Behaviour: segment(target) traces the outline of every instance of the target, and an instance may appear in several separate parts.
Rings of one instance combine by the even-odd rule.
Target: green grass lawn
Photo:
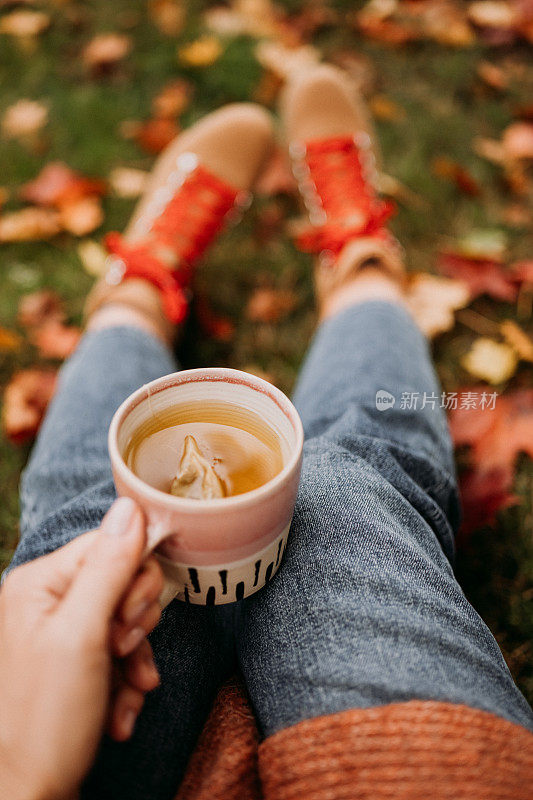
[[[169,79],[184,75],[194,86],[194,98],[183,117],[183,125],[226,102],[254,99],[263,72],[255,57],[255,40],[243,36],[230,41],[218,62],[207,68],[182,68],[176,56],[176,47],[194,39],[201,30],[201,13],[209,4],[191,1],[185,26],[177,37],[161,35],[139,0],[96,1],[50,5],[51,23],[30,52],[8,36],[0,36],[0,113],[22,97],[44,101],[51,107],[43,147],[35,151],[18,141],[0,138],[0,185],[14,193],[20,184],[34,177],[47,161],[62,160],[85,174],[106,178],[116,165],[149,169],[153,159],[118,131],[123,120],[149,118],[152,98]],[[507,235],[511,260],[532,255],[532,230],[506,226],[502,214],[512,200],[497,168],[474,154],[471,140],[478,136],[497,138],[513,118],[513,109],[530,102],[533,79],[532,53],[519,45],[494,50],[479,45],[453,50],[428,41],[396,48],[365,40],[347,25],[338,24],[319,29],[313,42],[327,58],[336,59],[341,51],[364,55],[370,69],[370,96],[383,95],[405,112],[395,120],[376,119],[386,172],[405,184],[419,199],[402,205],[392,226],[406,248],[409,269],[433,271],[438,248],[476,229],[498,228]],[[179,355],[184,365],[226,364],[238,368],[262,369],[286,392],[291,390],[314,323],[309,259],[295,250],[282,229],[264,230],[269,206],[274,202],[289,214],[296,212],[292,199],[258,200],[242,225],[228,233],[209,256],[199,280],[213,307],[234,321],[237,333],[229,343],[209,340],[192,320]],[[533,509],[532,500],[533,470],[524,458],[520,463],[514,488],[522,503],[500,514],[497,528],[480,530],[458,549],[457,574],[466,593],[492,629],[523,692],[533,701]],[[17,330],[17,303],[22,294],[44,287],[55,288],[65,300],[70,318],[79,324],[84,297],[91,283],[77,255],[78,239],[64,234],[48,242],[5,245],[0,250],[0,325]],[[18,538],[18,479],[29,452],[0,439],[0,557],[5,566]],[[79,55],[84,45],[99,31],[123,31],[133,38],[132,52],[114,73],[97,79],[88,76]],[[446,391],[473,382],[458,364],[474,338],[474,332],[458,323],[454,330],[436,341],[435,362]],[[251,293],[259,284],[289,290],[298,296],[295,310],[275,325],[249,322],[244,312]],[[438,156],[450,157],[466,168],[482,188],[477,197],[463,195],[455,185],[433,175],[431,163]],[[521,65],[506,91],[499,94],[481,83],[476,72],[480,60]],[[105,225],[92,237],[125,225],[134,202],[110,196],[104,199]],[[36,363],[36,352],[27,344],[16,353],[0,353],[0,386],[4,386],[15,369]],[[492,320],[514,317],[516,308],[484,298],[474,302],[473,309]],[[522,366],[508,388],[533,385],[532,366]],[[16,199],[9,200],[8,208],[17,208]]]

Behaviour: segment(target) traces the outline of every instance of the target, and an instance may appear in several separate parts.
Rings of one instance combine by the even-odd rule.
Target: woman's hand
[[[144,523],[141,511],[132,500],[123,497],[112,506],[99,530],[84,535],[57,551],[13,570],[0,591],[0,782],[3,796],[12,800],[57,800],[73,796],[91,765],[106,721],[111,735],[120,740],[129,738],[146,693],[160,682],[146,635],[158,623],[160,610],[157,599],[162,587],[162,575],[156,562],[151,558],[140,568],[145,541]]]

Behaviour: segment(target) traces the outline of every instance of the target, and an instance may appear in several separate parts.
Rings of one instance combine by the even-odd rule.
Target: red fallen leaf
[[[498,512],[520,502],[519,498],[511,493],[512,477],[506,470],[495,469],[481,472],[470,470],[461,475],[459,481],[463,515],[459,539],[486,525],[493,526],[496,522],[496,516]]]
[[[510,274],[504,272],[501,264],[494,260],[475,259],[452,253],[441,253],[438,259],[437,268],[440,273],[448,277],[463,281],[469,288],[473,299],[483,294],[488,294],[496,299],[514,303],[517,295],[517,288]]]
[[[60,321],[64,319],[64,311],[62,301],[57,293],[51,290],[44,289],[22,296],[18,305],[18,312],[17,317],[19,324],[26,328],[35,328],[50,320],[56,320]]]
[[[446,157],[439,157],[434,159],[432,166],[433,173],[438,177],[450,181],[455,184],[461,192],[470,196],[478,196],[481,192],[480,186],[467,169],[462,166],[453,160]]]
[[[256,185],[256,194],[266,196],[273,196],[279,194],[286,194],[291,195],[295,193],[297,189],[296,182],[289,165],[287,157],[282,149],[279,148],[274,151],[270,160],[267,164],[259,180]]]
[[[30,337],[31,341],[38,349],[41,356],[45,358],[50,358],[63,360],[70,356],[76,348],[79,342],[81,335],[80,329],[74,326],[65,325],[61,320],[52,318],[46,321],[34,330]]]
[[[195,309],[196,315],[201,326],[206,335],[220,342],[228,342],[232,340],[235,332],[235,326],[232,320],[224,316],[218,314],[212,309],[206,295],[199,294],[196,298],[195,303]]]
[[[180,128],[174,120],[161,118],[155,118],[147,121],[136,126],[133,136],[139,145],[146,151],[153,154],[158,154],[179,134]]]
[[[278,322],[292,312],[296,305],[297,301],[296,295],[291,291],[265,287],[261,287],[256,289],[250,298],[246,310],[246,314],[249,320],[256,322],[269,323],[274,323]]]
[[[479,471],[506,470],[512,475],[518,454],[523,451],[533,458],[533,389],[522,389],[497,398],[493,408],[489,407],[481,408],[478,403],[475,407],[463,408],[459,407],[450,412],[450,429],[454,443],[459,446],[467,444],[470,448],[470,461]],[[479,395],[483,392],[487,393],[485,388],[473,387],[469,391]],[[467,390],[463,390],[460,396],[464,397]]]
[[[16,373],[11,379],[5,390],[3,401],[2,423],[5,434],[10,441],[17,444],[21,444],[34,437],[38,430],[47,407],[54,393],[56,384],[56,373],[50,370],[36,369],[27,369]]]
[[[268,203],[265,207],[260,209],[258,212],[253,231],[254,237],[258,244],[263,246],[279,235],[285,224],[285,213],[280,202],[275,200]]]
[[[62,162],[51,162],[42,169],[36,179],[23,185],[19,192],[20,197],[26,201],[44,206],[60,207],[84,198],[103,195],[106,190],[106,184],[102,180],[86,178],[72,169]]]

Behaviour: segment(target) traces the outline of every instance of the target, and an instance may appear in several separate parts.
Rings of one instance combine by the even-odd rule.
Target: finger
[[[149,692],[156,688],[160,682],[159,674],[154,660],[150,643],[145,639],[129,657],[124,660],[123,671],[123,680],[133,688],[143,692]]]
[[[161,617],[162,610],[158,602],[154,602],[149,607],[136,622],[135,627],[132,628],[116,622],[113,625],[111,631],[111,645],[114,654],[120,657],[128,655],[136,649],[144,638],[155,628]]]
[[[163,590],[164,580],[162,571],[156,559],[152,557],[147,560],[125,596],[118,611],[118,617],[125,625],[132,626],[140,618],[153,602],[157,600]]]
[[[92,630],[94,627],[106,628],[114,614],[120,600],[141,564],[145,540],[145,527],[142,512],[133,500],[123,497],[115,502],[103,520],[100,529],[86,553],[82,566],[74,578],[70,589],[65,599],[64,611],[78,627]]]
[[[125,741],[132,735],[135,724],[144,702],[144,693],[127,685],[123,685],[117,692],[110,714],[108,724],[108,732],[111,737],[117,741]]]

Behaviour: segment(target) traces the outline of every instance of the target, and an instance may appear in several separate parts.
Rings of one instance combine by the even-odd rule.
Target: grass
[[[92,1],[49,6],[53,21],[30,54],[6,36],[0,36],[0,110],[23,97],[43,100],[51,104],[44,151],[33,152],[19,142],[0,139],[0,184],[14,192],[21,183],[33,177],[47,161],[59,159],[88,174],[106,177],[114,166],[125,165],[149,169],[152,159],[118,132],[122,120],[149,118],[151,99],[167,80],[184,74],[195,86],[194,99],[183,120],[185,124],[226,102],[253,99],[262,73],[254,55],[255,41],[244,36],[233,41],[215,65],[204,69],[181,69],[176,58],[176,46],[192,40],[200,29],[200,14],[206,3],[190,2],[187,22],[180,36],[168,39],[154,27],[141,0]],[[529,102],[533,80],[532,55],[518,46],[495,52],[478,45],[454,51],[428,42],[395,49],[363,40],[347,26],[333,26],[318,32],[314,43],[333,59],[339,51],[354,51],[369,61],[372,91],[386,96],[406,112],[402,119],[376,122],[386,170],[422,199],[420,203],[402,206],[393,226],[406,248],[409,267],[432,271],[438,247],[476,228],[500,228],[506,233],[512,258],[533,253],[533,233],[503,225],[501,213],[511,201],[496,168],[473,154],[472,140],[476,135],[497,138],[511,120],[515,106]],[[236,321],[236,337],[228,344],[205,339],[192,322],[180,354],[183,364],[220,364],[264,369],[285,392],[292,389],[313,325],[309,259],[297,253],[282,232],[264,239],[258,232],[265,206],[271,201],[256,202],[244,223],[225,237],[209,256],[201,282],[214,307]],[[515,490],[523,503],[501,514],[496,528],[479,531],[458,552],[457,575],[469,598],[496,635],[516,680],[531,702],[533,698],[533,661],[530,643],[533,639],[533,547],[532,468],[524,459],[518,467]],[[43,287],[55,288],[65,299],[71,319],[80,322],[83,299],[91,281],[81,267],[73,237],[62,236],[50,242],[3,246],[0,270],[0,324],[15,328],[17,303],[22,294]],[[5,566],[17,542],[19,476],[29,452],[0,441],[0,483],[4,497],[0,507],[0,559]],[[133,37],[133,51],[116,73],[98,81],[88,78],[79,56],[83,46],[98,31],[123,31]],[[299,298],[294,312],[275,326],[248,322],[243,312],[250,293],[259,281],[294,290]],[[438,341],[435,350],[436,366],[446,391],[469,381],[457,362],[472,341],[473,333],[460,325]],[[475,72],[482,58],[523,64],[523,73],[502,96],[482,85]],[[432,159],[444,155],[461,163],[483,187],[479,197],[467,197],[431,172]],[[4,386],[15,369],[33,364],[37,357],[29,345],[14,354],[0,354],[0,384]],[[105,198],[105,230],[123,227],[134,204],[114,197]],[[515,308],[483,299],[473,307],[490,318],[514,317]],[[532,385],[531,369],[523,368],[510,385]],[[296,211],[290,201],[280,200],[288,214]]]

